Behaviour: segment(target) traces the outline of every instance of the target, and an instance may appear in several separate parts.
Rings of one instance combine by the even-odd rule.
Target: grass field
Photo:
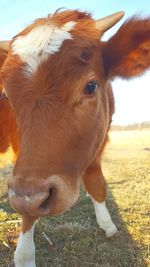
[[[62,216],[54,218],[45,218],[38,221],[35,233],[37,267],[143,267],[150,266],[149,246],[150,236],[150,176],[150,130],[145,130],[137,131],[114,131],[110,133],[110,141],[105,152],[103,160],[103,170],[108,185],[107,204],[114,221],[120,231],[120,236],[117,238],[106,239],[103,232],[98,227],[95,217],[93,206],[89,198],[87,198],[85,193],[81,190],[81,196],[74,208]],[[2,159],[0,154],[0,267],[12,266],[11,264],[15,247],[16,239],[20,225],[20,218],[10,207],[7,201],[6,186],[6,177],[12,170],[10,159],[12,155],[10,150]],[[51,239],[52,243],[51,246],[44,237],[43,232]]]

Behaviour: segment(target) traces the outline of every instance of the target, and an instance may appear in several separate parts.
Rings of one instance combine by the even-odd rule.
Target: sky
[[[52,13],[57,9],[61,7],[69,8],[74,9],[86,10],[92,13],[94,18],[97,19],[111,14],[122,10],[125,11],[125,15],[123,19],[115,26],[104,35],[104,39],[106,40],[115,33],[122,23],[129,17],[135,14],[137,14],[143,17],[150,15],[150,0],[138,0],[134,1],[128,0],[85,0],[87,1],[79,0],[74,1],[66,0],[56,0],[52,1],[48,0],[12,0],[14,1],[6,0],[0,0],[0,40],[6,40],[11,38],[29,24],[36,18],[45,16],[50,13]],[[116,78],[113,82],[113,88],[115,99],[116,112],[113,117],[113,124],[120,124],[125,125],[140,122],[146,121],[150,121],[150,70],[142,76],[137,78],[133,78],[129,81],[124,80]]]

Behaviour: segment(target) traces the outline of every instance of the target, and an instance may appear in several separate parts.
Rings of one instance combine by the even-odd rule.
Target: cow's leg
[[[22,222],[22,230],[20,233],[18,241],[16,250],[14,255],[14,259],[15,267],[36,267],[35,260],[35,250],[34,239],[34,235],[35,219],[33,218],[27,217],[23,217]]]
[[[105,185],[104,177],[103,176],[100,165],[95,161],[88,167],[83,177],[83,179],[84,185],[86,190],[90,196],[93,202],[95,210],[97,221],[99,225],[105,232],[106,237],[110,237],[114,235],[118,231],[111,218],[105,203],[106,192]]]

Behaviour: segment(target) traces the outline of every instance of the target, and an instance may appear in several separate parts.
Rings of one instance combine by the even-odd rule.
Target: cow
[[[28,26],[11,40],[0,44],[1,49],[0,66],[1,64],[0,77],[1,90],[6,97],[0,99],[0,151],[4,152],[11,143],[17,157],[12,176],[8,181],[8,193],[10,204],[22,217],[22,227],[14,257],[15,267],[35,267],[35,247],[33,237],[36,221],[39,217],[50,216],[55,216],[63,213],[73,206],[79,197],[79,186],[81,181],[94,204],[98,225],[104,230],[106,237],[110,237],[117,233],[117,228],[113,222],[105,205],[106,189],[104,178],[101,167],[101,159],[103,151],[108,140],[108,133],[114,111],[114,99],[111,84],[111,80],[117,77],[128,79],[142,74],[150,65],[150,18],[139,18],[135,16],[127,20],[113,36],[107,41],[100,40],[103,34],[124,16],[124,12],[119,12],[95,21],[89,13],[76,10],[60,10],[51,15],[38,19]]]

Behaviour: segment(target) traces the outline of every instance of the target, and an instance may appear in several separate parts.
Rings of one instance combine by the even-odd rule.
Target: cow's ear
[[[108,79],[118,76],[129,79],[128,78],[142,74],[144,71],[150,67],[150,17],[145,19],[138,19],[137,17],[133,17],[125,22],[114,36],[104,43],[103,44],[102,52],[103,56],[105,71]]]

